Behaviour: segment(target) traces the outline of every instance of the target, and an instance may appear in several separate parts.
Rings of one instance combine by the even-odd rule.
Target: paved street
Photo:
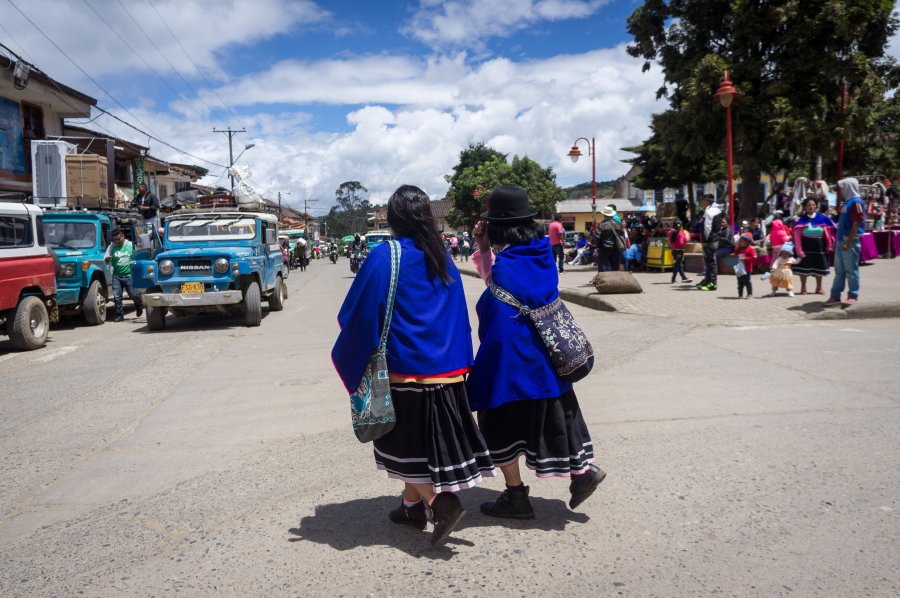
[[[722,594],[742,596],[896,596],[900,591],[900,446],[900,398],[897,391],[900,320],[818,321],[759,317],[732,327],[714,308],[738,302],[708,299],[709,320],[602,312],[571,305],[599,355],[593,374],[575,386],[607,479],[578,512],[568,511],[566,482],[528,478],[537,515],[533,522],[497,522],[478,513],[478,503],[495,498],[502,488],[501,477],[460,495],[468,513],[445,547],[428,549],[428,534],[392,525],[386,514],[398,501],[399,485],[374,468],[370,446],[357,443],[350,429],[348,399],[330,363],[329,350],[337,332],[335,315],[351,279],[346,259],[335,265],[322,261],[290,276],[285,312],[265,314],[259,329],[213,315],[170,320],[166,332],[147,333],[145,318],[91,328],[70,320],[53,331],[45,349],[16,354],[0,339],[0,596],[111,596],[183,593],[193,596],[432,595],[660,596]],[[464,276],[472,323],[481,281]],[[877,265],[863,272],[875,277]]]

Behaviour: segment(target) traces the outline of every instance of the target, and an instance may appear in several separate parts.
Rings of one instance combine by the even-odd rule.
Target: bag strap
[[[510,293],[501,287],[492,282],[489,286],[490,291],[498,300],[515,308],[520,314],[528,316],[530,314],[531,310],[520,302]]]
[[[378,349],[378,353],[385,353],[388,335],[391,324],[399,274],[399,270],[401,249],[399,242],[393,240],[388,242],[390,249],[390,262],[391,266],[389,290],[387,301],[384,326],[382,331]]]

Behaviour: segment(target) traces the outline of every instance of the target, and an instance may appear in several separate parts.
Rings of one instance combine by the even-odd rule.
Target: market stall
[[[861,243],[860,262],[863,263],[873,260],[879,257],[879,254],[875,242],[875,237],[873,233],[865,233],[861,238]]]

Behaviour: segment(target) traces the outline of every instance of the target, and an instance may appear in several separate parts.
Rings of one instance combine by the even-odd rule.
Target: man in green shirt
[[[105,255],[105,260],[112,263],[113,272],[112,283],[116,315],[115,322],[120,322],[124,320],[123,299],[123,291],[126,290],[133,301],[136,309],[136,317],[142,317],[143,307],[140,296],[135,293],[132,284],[131,264],[134,251],[133,244],[127,240],[121,229],[114,229],[112,233],[112,242],[107,249]]]

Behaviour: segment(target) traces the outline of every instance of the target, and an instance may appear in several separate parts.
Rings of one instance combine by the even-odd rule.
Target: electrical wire
[[[205,75],[191,57],[171,28],[166,20],[157,8],[153,0],[148,0],[148,2],[162,22],[174,40],[198,74],[202,77],[210,91],[215,95],[219,102],[232,116],[241,128],[246,128],[241,123],[239,118],[231,108],[226,104]]]
[[[169,60],[139,22],[134,17],[121,0],[116,0],[123,10],[131,19],[164,60],[187,87],[197,96],[200,101],[212,115],[213,110],[191,84],[182,76],[180,72]]]
[[[189,109],[201,120],[205,120],[204,116],[194,109],[189,100],[156,71],[121,34],[118,30],[114,27],[86,0],[81,0],[109,29],[115,33],[125,46],[129,48],[156,77],[174,93],[180,97],[186,104]]]
[[[93,108],[155,141],[179,153],[212,165],[222,168],[227,168],[227,166],[190,153],[171,144],[157,136],[151,134],[128,122],[98,105],[94,105]],[[30,65],[36,70],[46,75],[51,85],[59,91],[58,97],[69,106],[78,111],[84,109],[72,103],[68,98],[69,93],[62,89],[54,79],[33,65]],[[11,0],[6,0],[21,14],[46,38],[53,43],[48,36],[23,13]],[[23,58],[2,43],[0,46],[15,56],[19,61]],[[109,133],[114,139],[119,137],[97,122],[96,126]],[[78,66],[60,47],[53,44],[65,57]],[[106,91],[86,73],[78,67],[87,78],[95,83],[101,90]],[[125,111],[133,117],[129,111],[123,107]],[[113,97],[114,102],[120,105]],[[140,119],[134,118],[140,123]],[[89,121],[94,122],[96,118]]]
[[[0,21],[0,28],[6,35],[10,39],[18,45],[21,50],[23,56],[27,57],[27,53],[24,46],[4,27],[2,21]],[[9,51],[15,53],[10,48],[5,48]]]
[[[89,80],[99,89],[104,93],[118,106],[136,121],[148,130],[153,132],[151,128],[132,113],[98,82],[92,77],[73,59],[58,45],[33,21],[11,0],[6,1],[18,12],[49,42],[61,53]],[[154,131],[154,135],[157,135]]]

